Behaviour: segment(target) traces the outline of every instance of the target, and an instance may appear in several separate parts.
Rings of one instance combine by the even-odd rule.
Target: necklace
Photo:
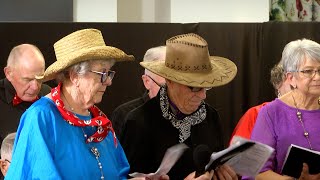
[[[296,109],[296,114],[299,121],[303,129],[304,133],[305,134],[303,134],[305,138],[306,138],[309,145],[309,148],[312,150],[313,149],[311,145],[311,143],[309,137],[309,133],[306,131],[303,120],[302,119],[302,114],[300,110],[298,109],[297,104],[293,95],[292,96],[294,103],[294,105]]]
[[[93,155],[94,155],[98,165],[101,175],[101,179],[104,180],[104,176],[102,167],[102,163],[100,161],[99,156],[100,158],[100,153],[98,149],[99,148],[97,148],[93,146],[92,145],[90,150]],[[81,128],[84,135],[84,137],[86,140],[88,136],[85,132],[82,126]]]

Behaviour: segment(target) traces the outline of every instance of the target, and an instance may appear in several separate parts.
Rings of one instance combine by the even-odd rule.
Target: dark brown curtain
[[[112,112],[118,105],[142,95],[144,91],[141,76],[143,73],[143,69],[139,64],[145,52],[148,48],[161,45],[165,45],[165,40],[175,35],[179,34],[192,32],[201,35],[209,43],[209,50],[211,55],[227,57],[234,62],[238,68],[238,73],[236,77],[230,84],[210,90],[207,94],[206,102],[210,104],[217,109],[221,117],[225,121],[224,125],[225,142],[227,143],[233,129],[243,113],[250,107],[275,98],[274,90],[269,82],[270,76],[270,70],[274,64],[280,60],[282,51],[286,43],[292,40],[303,38],[310,38],[320,43],[319,23],[312,23],[302,22],[300,23],[268,22],[266,23],[198,23],[184,24],[162,23],[0,23],[0,67],[5,67],[8,55],[12,47],[22,43],[29,43],[37,45],[43,53],[45,57],[47,66],[55,61],[55,57],[53,47],[54,42],[66,35],[74,31],[85,28],[96,28],[101,30],[107,45],[119,47],[129,54],[133,54],[136,58],[136,62],[125,62],[117,63],[114,68],[116,75],[111,87],[107,88],[103,101],[98,105],[107,115],[111,115]],[[55,82],[52,81],[47,84],[54,86]],[[1,70],[0,77],[5,77]]]

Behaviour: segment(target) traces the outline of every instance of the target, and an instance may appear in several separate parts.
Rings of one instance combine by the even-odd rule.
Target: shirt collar
[[[16,92],[13,86],[10,81],[6,78],[4,80],[5,94],[5,98],[8,104],[11,103],[12,103],[14,97],[16,93]]]

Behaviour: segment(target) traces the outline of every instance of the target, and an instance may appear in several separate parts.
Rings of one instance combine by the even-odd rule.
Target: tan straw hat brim
[[[52,64],[46,69],[44,77],[44,81],[46,81],[51,80],[55,78],[56,74],[69,67],[72,65],[85,61],[92,60],[109,60],[113,59],[117,61],[127,61],[134,60],[134,56],[125,54],[123,51],[117,48],[110,46],[100,46],[102,47],[97,47],[91,48],[81,51],[77,51],[76,53],[72,53],[65,57],[65,59],[57,61]]]
[[[210,60],[212,68],[212,71],[202,72],[188,72],[180,71],[167,67],[164,62],[139,62],[143,67],[156,74],[162,77],[173,81],[181,84],[193,87],[215,87],[224,85],[230,82],[236,76],[237,72],[237,67],[233,62],[228,59],[222,57],[214,56],[210,56]]]
[[[134,56],[128,55],[124,52],[116,47],[109,46],[108,47],[104,41],[101,31],[94,29],[83,29],[74,32],[64,37],[57,41],[54,45],[54,49],[56,57],[56,61],[47,68],[45,72],[43,81],[46,81],[54,79],[58,73],[62,71],[71,66],[84,61],[95,60],[112,60],[121,61],[130,60],[134,60]]]

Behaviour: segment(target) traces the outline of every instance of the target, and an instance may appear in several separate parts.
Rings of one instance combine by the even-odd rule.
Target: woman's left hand
[[[303,163],[303,166],[301,174],[298,180],[316,180],[320,179],[320,173],[316,174],[309,174],[309,166],[305,163]]]

